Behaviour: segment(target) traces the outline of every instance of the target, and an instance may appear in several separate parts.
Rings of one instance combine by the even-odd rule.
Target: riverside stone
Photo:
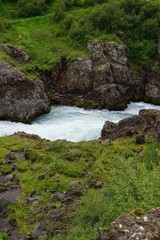
[[[8,63],[0,60],[0,119],[3,120],[19,121],[22,122],[29,123],[35,118],[44,113],[48,112],[50,109],[50,102],[42,82],[40,81],[30,81],[23,73],[18,70],[14,68]]]
[[[135,116],[127,118],[122,120],[117,123],[114,123],[107,121],[105,123],[102,130],[101,137],[104,139],[108,139],[112,140],[116,139],[120,137],[131,136],[135,134],[149,135],[156,139],[160,138],[160,111],[152,109],[148,110],[142,110],[140,111],[138,116]]]

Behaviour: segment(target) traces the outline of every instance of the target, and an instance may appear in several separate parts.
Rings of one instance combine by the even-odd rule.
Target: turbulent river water
[[[151,104],[147,104],[142,102],[136,103],[130,103],[127,108],[123,111],[94,110],[85,110],[81,108],[66,106],[53,106],[51,112],[43,115],[35,120],[30,124],[15,123],[8,121],[0,121],[0,136],[9,135],[15,132],[20,131],[24,131],[27,133],[36,134],[43,138],[51,140],[64,139],[71,141],[76,142],[84,140],[90,140],[99,138],[101,134],[101,131],[105,121],[108,120],[113,122],[117,122],[122,119],[138,114],[139,110],[152,108],[160,110],[160,106],[156,106]]]

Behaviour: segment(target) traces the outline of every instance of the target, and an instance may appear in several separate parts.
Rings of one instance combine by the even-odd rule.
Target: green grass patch
[[[85,193],[76,204],[76,210],[72,211],[69,207],[66,213],[65,211],[66,216],[72,216],[70,221],[67,225],[66,233],[54,233],[53,239],[64,239],[71,240],[96,239],[98,233],[97,229],[100,227],[108,227],[114,219],[123,214],[130,212],[134,209],[141,209],[145,211],[159,206],[160,193],[159,195],[160,181],[159,169],[160,167],[160,143],[148,138],[145,144],[141,145],[136,145],[134,137],[130,139],[120,139],[110,143],[104,144],[100,141],[73,143],[65,141],[58,141],[50,142],[43,140],[22,139],[17,136],[0,137],[0,150],[3,154],[1,157],[2,174],[12,172],[12,169],[7,169],[5,162],[5,158],[11,150],[23,150],[25,153],[26,160],[16,159],[15,164],[16,168],[13,173],[17,174],[22,191],[22,196],[17,204],[11,205],[12,213],[11,218],[15,219],[20,229],[21,233],[29,234],[42,219],[47,219],[45,208],[52,203],[53,193],[51,192],[57,191],[63,193],[75,187],[69,184],[75,179],[79,182],[78,186],[82,188]],[[34,193],[34,197],[39,196],[43,197],[37,203],[33,205],[25,200]],[[102,189],[94,188],[92,184],[98,181],[102,181]],[[58,201],[54,203],[58,208],[62,208],[62,203]]]

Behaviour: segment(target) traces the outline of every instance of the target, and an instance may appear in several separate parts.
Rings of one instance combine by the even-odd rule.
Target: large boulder
[[[135,116],[128,118],[122,120],[117,123],[106,121],[103,127],[101,135],[103,139],[108,139],[112,140],[116,139],[120,137],[130,136],[136,134],[140,134],[149,135],[156,139],[160,137],[160,111],[151,109],[149,110],[142,110],[140,111],[138,116]]]
[[[90,41],[87,46],[91,52],[91,56],[93,63],[93,87],[92,91],[89,95],[92,100],[99,101],[101,106],[110,110],[116,109],[117,110],[124,109],[129,101],[133,99],[134,93],[134,84],[131,77],[130,66],[129,56],[127,46],[116,43],[108,42],[104,42]]]
[[[51,73],[42,74],[45,83],[47,87],[53,101],[57,99],[57,101],[66,103],[66,99],[69,97],[70,100],[73,96],[73,105],[80,105],[80,98],[86,100],[83,102],[90,101],[92,106],[97,106],[100,108],[106,108],[111,110],[116,109],[124,109],[129,101],[133,99],[134,93],[134,84],[131,77],[129,56],[128,52],[128,48],[124,45],[112,42],[90,41],[87,45],[87,49],[90,51],[91,57],[84,57],[78,58],[69,65],[63,57]],[[77,96],[78,101],[74,101]],[[70,105],[72,101],[68,101]]]
[[[4,61],[0,61],[0,119],[3,120],[19,121],[29,123],[35,118],[40,115],[49,111],[50,109],[50,102],[45,90],[43,83],[40,81],[31,81],[21,72],[11,66],[11,65]]]
[[[156,240],[160,239],[160,208],[158,208],[151,211],[147,214],[142,215],[138,216],[131,214],[125,215],[117,219],[109,228],[110,229],[99,229],[99,236],[98,240],[144,240],[142,239],[151,240]]]

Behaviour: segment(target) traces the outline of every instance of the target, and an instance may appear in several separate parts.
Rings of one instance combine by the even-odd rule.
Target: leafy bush
[[[46,7],[46,3],[47,4],[51,2],[53,1],[51,0],[18,0],[18,3],[19,15],[23,17],[28,17],[40,15],[43,13]]]
[[[159,37],[160,31],[160,2],[156,0],[151,1],[141,0],[104,0],[97,0],[93,1],[87,0],[74,0],[70,1],[66,0],[58,3],[57,7],[56,16],[54,20],[57,22],[61,22],[62,29],[61,31],[65,34],[67,34],[69,38],[80,44],[84,44],[88,40],[88,36],[96,37],[100,37],[104,34],[115,34],[118,32],[124,32],[128,40],[128,44],[130,48],[131,56],[134,63],[138,64],[149,60],[154,59],[156,52],[156,45]],[[70,11],[76,7],[80,7],[84,6],[88,6],[95,5],[88,11],[77,11],[76,15]]]
[[[7,234],[2,232],[0,232],[0,240],[7,240],[8,238]]]
[[[71,39],[79,43],[85,44],[84,43],[86,42],[87,38],[88,35],[90,34],[92,27],[86,19],[86,21],[83,19],[78,20],[80,21],[73,21],[70,27],[69,33],[68,35],[70,38]]]

